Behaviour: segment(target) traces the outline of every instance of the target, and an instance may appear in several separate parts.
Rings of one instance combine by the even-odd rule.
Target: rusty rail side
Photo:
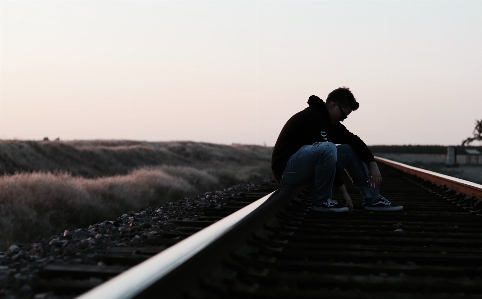
[[[482,199],[482,185],[478,184],[468,181],[445,175],[408,165],[383,158],[379,157],[375,157],[376,161],[390,166],[403,171],[407,173],[412,174],[419,177],[427,180],[438,185],[445,185],[449,188],[456,191],[467,195],[468,196],[475,196],[480,202]]]

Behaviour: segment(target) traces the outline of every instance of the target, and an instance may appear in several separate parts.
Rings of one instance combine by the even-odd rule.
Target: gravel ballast
[[[177,227],[172,221],[195,221],[203,214],[202,210],[207,208],[218,209],[242,192],[246,192],[271,182],[270,177],[265,179],[237,185],[221,190],[214,191],[172,202],[156,207],[150,207],[137,211],[132,211],[124,214],[113,220],[108,220],[91,225],[87,228],[68,229],[59,234],[48,238],[38,239],[33,243],[11,245],[6,251],[0,251],[0,298],[46,298],[50,299],[61,298],[51,293],[35,293],[32,283],[38,276],[40,270],[49,265],[73,265],[78,264],[104,266],[99,257],[112,247],[132,247],[144,243],[149,244],[148,240],[161,237],[165,234],[177,232]]]

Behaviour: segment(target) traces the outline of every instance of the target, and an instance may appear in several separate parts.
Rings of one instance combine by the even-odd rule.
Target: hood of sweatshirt
[[[308,102],[307,102],[310,107],[319,107],[325,104],[324,101],[317,96],[315,95],[311,95],[308,100]]]
[[[324,117],[326,117],[329,121],[329,114],[325,105],[325,103],[322,99],[315,95],[311,95],[308,100],[308,102],[307,102],[310,108],[317,108],[320,110]],[[331,121],[330,124],[331,126]]]

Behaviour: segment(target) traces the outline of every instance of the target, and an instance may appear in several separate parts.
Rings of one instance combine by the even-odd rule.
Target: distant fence
[[[372,145],[374,146],[369,146],[370,150],[374,153],[388,153],[411,154],[440,154],[445,155],[447,152],[447,146],[435,145]],[[455,150],[457,155],[465,155],[465,151],[463,146],[455,146]],[[470,148],[477,149],[482,152],[482,146],[469,146],[465,148]]]

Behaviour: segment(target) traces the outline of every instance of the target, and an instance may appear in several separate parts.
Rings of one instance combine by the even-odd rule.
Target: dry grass
[[[20,171],[36,171],[43,172],[66,171],[75,176],[92,177],[111,176],[121,174],[126,174],[140,167],[156,165],[170,165],[187,166],[198,168],[218,167],[225,164],[243,166],[269,163],[272,148],[252,145],[225,145],[189,142],[152,142],[130,141],[107,141],[103,140],[83,141],[50,141],[46,142],[28,141],[12,141],[0,141],[0,174],[13,174]]]
[[[36,238],[59,233],[66,229],[81,227],[107,219],[113,219],[125,212],[163,203],[192,195],[269,175],[269,164],[271,149],[257,146],[228,146],[187,142],[143,143],[120,141],[58,142],[37,142],[5,141],[0,143],[0,161],[3,165],[4,173],[15,172],[0,177],[0,249],[5,248],[12,244],[32,241]]]

